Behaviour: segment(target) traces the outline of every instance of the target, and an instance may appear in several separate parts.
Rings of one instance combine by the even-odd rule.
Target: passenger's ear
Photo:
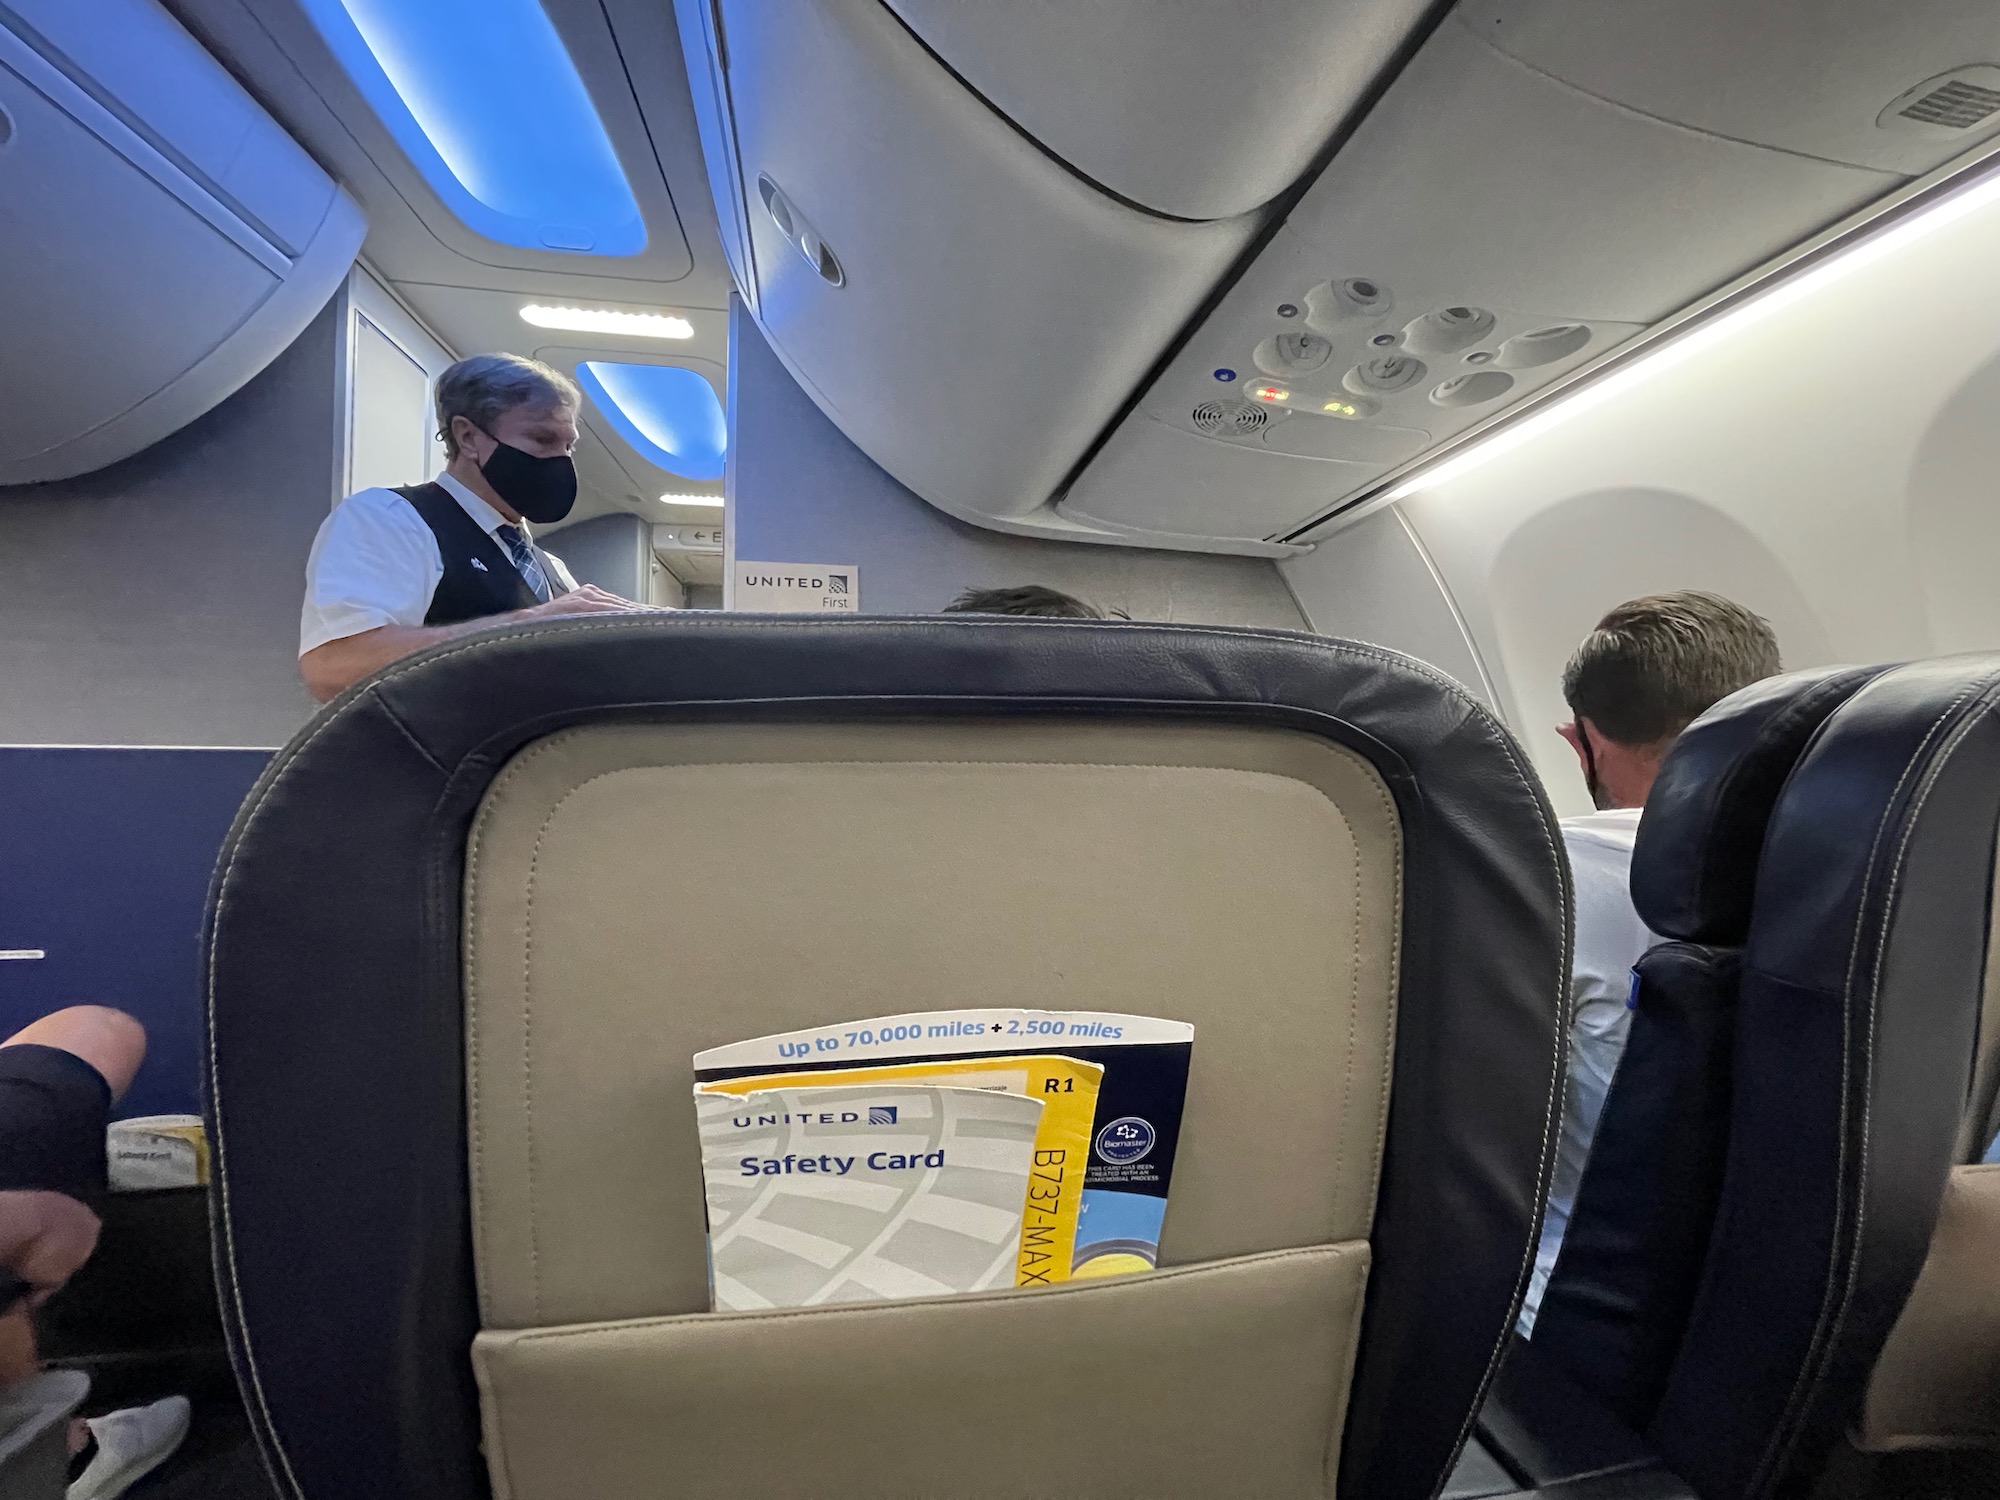
[[[1583,738],[1583,730],[1579,721],[1573,720],[1556,726],[1558,732],[1571,747],[1578,757],[1579,763],[1587,773],[1590,769],[1590,755]]]
[[[476,466],[482,464],[497,444],[466,416],[458,415],[451,419],[451,429],[455,447],[458,453],[471,459]]]

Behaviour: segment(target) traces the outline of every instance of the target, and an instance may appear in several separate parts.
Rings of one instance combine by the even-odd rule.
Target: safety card
[[[1187,1023],[1107,1013],[982,1009],[903,1015],[754,1039],[702,1052],[694,1058],[716,1308],[733,1309],[921,1296],[1143,1271],[1156,1263],[1188,1075],[1193,1029]]]

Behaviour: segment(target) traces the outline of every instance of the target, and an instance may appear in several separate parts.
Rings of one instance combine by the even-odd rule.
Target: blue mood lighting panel
[[[677,366],[590,361],[577,366],[578,380],[618,433],[652,464],[668,472],[688,479],[711,480],[723,477],[728,432],[722,408],[709,381],[695,371]]]
[[[469,228],[495,241],[520,247],[613,256],[637,255],[647,247],[645,222],[602,123],[567,49],[536,0],[303,0],[309,15],[361,92],[430,186]]]

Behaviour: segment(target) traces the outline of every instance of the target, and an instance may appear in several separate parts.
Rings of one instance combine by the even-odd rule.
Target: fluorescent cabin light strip
[[[565,331],[612,334],[648,338],[687,339],[695,334],[691,322],[684,317],[654,313],[637,313],[612,310],[529,304],[521,308],[520,317],[536,327]]]
[[[684,494],[669,493],[658,496],[661,502],[667,504],[720,508],[725,506],[725,497],[718,495]]]
[[[1758,294],[1738,306],[1696,326],[1622,368],[1617,369],[1392,488],[1386,497],[1394,501],[1456,480],[1581,415],[1745,331],[1761,321],[1957,221],[2000,200],[2000,170],[1993,171],[1959,191]]]

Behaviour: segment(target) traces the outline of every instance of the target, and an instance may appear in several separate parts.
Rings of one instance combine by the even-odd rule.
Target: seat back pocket
[[[708,1314],[478,1334],[473,1351],[497,1500],[651,1500],[680,1495],[726,1500],[1260,1500],[1330,1496],[1370,1255],[1359,1242],[1261,1254],[1105,1282],[1074,1282],[1057,1289],[741,1314]]]

